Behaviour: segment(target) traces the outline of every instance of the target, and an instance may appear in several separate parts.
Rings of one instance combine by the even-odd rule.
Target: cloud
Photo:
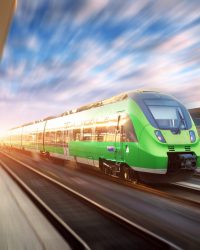
[[[48,115],[61,113],[68,109],[74,108],[84,104],[103,99],[128,90],[141,88],[158,90],[172,94],[191,107],[199,104],[200,74],[199,68],[200,62],[200,25],[199,20],[200,6],[193,1],[161,1],[157,2],[144,0],[132,1],[104,0],[100,1],[86,0],[55,0],[49,1],[45,0],[27,1],[19,0],[18,7],[0,68],[0,85],[1,95],[0,99],[1,117],[5,117],[2,126],[12,126],[32,120],[36,120]],[[10,113],[5,111],[14,107],[14,111]]]
[[[167,51],[172,54],[175,53],[177,53],[189,48],[190,47],[194,46],[195,44],[199,42],[200,36],[198,38],[196,31],[197,31],[196,27],[195,30],[189,30],[181,32],[172,37],[161,44],[158,48],[158,49],[160,53],[164,53]]]
[[[35,52],[39,50],[40,48],[40,43],[38,37],[35,35],[31,35],[33,36],[29,36],[27,39],[26,44],[27,48]]]
[[[86,0],[84,5],[83,6],[78,12],[76,18],[76,22],[81,23],[88,20],[88,19],[97,14],[101,11],[108,5],[109,1],[109,0],[94,1],[92,0]]]

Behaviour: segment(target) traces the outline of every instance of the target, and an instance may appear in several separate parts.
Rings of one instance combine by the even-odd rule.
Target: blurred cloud
[[[18,0],[18,6],[6,47],[3,59],[0,66],[0,110],[2,119],[1,129],[10,127],[51,115],[60,113],[83,104],[113,96],[118,93],[140,88],[160,90],[174,95],[190,108],[200,106],[200,4],[196,1],[173,0],[163,1],[141,0],[132,1],[128,0],[101,0],[97,1],[89,0],[34,0]]]
[[[109,0],[94,1],[92,0],[86,0],[85,2],[79,10],[76,17],[75,21],[80,22],[80,23],[87,20],[92,16],[96,15],[97,14],[104,9],[109,2]]]

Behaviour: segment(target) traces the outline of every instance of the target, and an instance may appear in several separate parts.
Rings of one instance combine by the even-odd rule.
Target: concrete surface
[[[41,213],[27,196],[23,192],[18,186],[8,175],[0,166],[0,234],[0,249],[2,250],[6,249],[13,250],[24,250],[22,249],[31,250],[38,250],[43,249],[53,250],[58,250],[71,249],[68,245],[64,240],[48,221]]]

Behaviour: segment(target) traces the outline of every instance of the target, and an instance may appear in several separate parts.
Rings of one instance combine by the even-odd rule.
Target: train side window
[[[68,142],[75,140],[73,138],[73,130],[71,129],[69,130],[67,130],[69,131],[65,133],[68,133],[68,141],[67,140],[67,136],[66,138],[66,142]]]
[[[64,130],[63,133],[63,143],[68,143],[69,141],[69,130]]]
[[[56,131],[56,144],[62,144],[63,142],[63,132],[61,131]]]
[[[48,145],[52,144],[55,144],[55,132],[46,132],[45,135],[45,144],[50,144]]]
[[[32,133],[33,139],[33,143],[36,144],[37,142],[37,133],[35,132]]]
[[[138,141],[137,138],[133,125],[133,124],[129,116],[127,116],[125,121],[122,126],[122,141],[129,142],[134,142]]]
[[[50,143],[50,133],[49,132],[45,132],[45,137],[44,137],[45,139],[45,143],[48,144]]]
[[[56,133],[53,131],[49,133],[49,140],[50,144],[55,144],[56,140],[55,135],[56,137]]]
[[[38,134],[38,139],[37,140],[38,144],[42,144],[43,142],[43,133],[41,132],[39,133]]]
[[[75,129],[73,131],[73,140],[76,141],[80,141],[81,139],[81,129],[79,128]]]
[[[108,121],[106,120],[99,120],[101,121],[96,121],[95,130],[94,137],[95,141],[101,142],[106,141],[106,139],[108,131],[107,125]]]
[[[101,126],[103,127],[96,127],[95,132],[95,137],[97,141],[101,142],[106,141],[107,131],[107,127],[105,126]]]
[[[117,125],[117,119],[110,119],[107,124],[107,134],[106,141],[110,142],[114,142],[115,140]]]
[[[91,141],[92,139],[92,128],[90,127],[86,127],[88,128],[83,128],[83,141]]]

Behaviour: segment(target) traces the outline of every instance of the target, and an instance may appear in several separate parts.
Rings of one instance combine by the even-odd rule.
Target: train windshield
[[[159,128],[164,129],[171,129],[175,128],[186,129],[186,126],[184,118],[182,113],[179,107],[175,107],[159,106],[149,106],[150,111],[159,127]]]
[[[170,130],[172,131],[183,130],[188,129],[188,125],[187,127],[189,117],[185,115],[186,109],[184,111],[183,108],[176,101],[156,100],[146,100],[145,103],[155,122],[157,127],[160,129]]]

